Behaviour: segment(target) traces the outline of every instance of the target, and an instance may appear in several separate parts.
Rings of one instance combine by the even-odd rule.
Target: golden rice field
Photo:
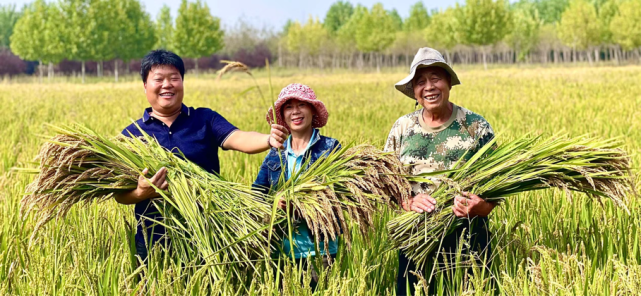
[[[139,118],[147,104],[139,78],[132,77],[125,83],[97,82],[84,85],[61,80],[43,84],[5,81],[0,84],[0,229],[0,295],[226,295],[311,295],[312,291],[299,283],[310,279],[307,272],[284,262],[284,274],[276,275],[270,267],[247,272],[243,290],[237,283],[215,282],[213,291],[200,291],[202,277],[189,276],[182,266],[166,262],[159,252],[153,253],[149,265],[136,264],[133,236],[135,229],[133,207],[120,205],[113,201],[76,208],[64,218],[48,224],[30,240],[35,222],[34,216],[21,217],[19,202],[26,186],[33,176],[12,173],[11,168],[29,166],[43,141],[40,135],[49,133],[44,124],[83,123],[101,133],[116,135],[133,119]],[[518,195],[496,209],[490,217],[494,254],[490,269],[476,269],[473,276],[464,276],[454,270],[444,270],[435,276],[441,295],[641,295],[641,204],[635,196],[628,196],[629,215],[606,200],[601,204],[578,195],[569,198],[561,191],[550,190]],[[504,140],[527,133],[550,134],[563,132],[573,135],[590,134],[600,137],[621,137],[637,169],[641,158],[641,66],[613,67],[537,68],[458,69],[463,85],[453,88],[451,101],[483,115]],[[399,71],[376,74],[309,71],[302,74],[289,70],[273,74],[274,96],[288,83],[297,82],[311,86],[330,111],[329,123],[321,132],[343,142],[370,143],[381,148],[391,126],[398,117],[414,110],[414,102],[395,91],[392,84],[407,74]],[[397,253],[386,245],[384,222],[394,214],[390,212],[382,216],[369,240],[356,235],[351,252],[341,248],[339,258],[332,267],[320,275],[328,281],[314,295],[393,295],[397,266]],[[248,75],[237,73],[218,81],[213,74],[196,77],[188,74],[185,81],[185,103],[191,106],[212,108],[243,130],[269,131],[264,117],[268,106],[255,91],[239,95],[254,83]],[[238,152],[220,151],[222,175],[232,180],[251,183],[265,154],[247,155]],[[263,91],[268,92],[267,74],[255,73]],[[635,170],[637,188],[641,187],[641,179]]]

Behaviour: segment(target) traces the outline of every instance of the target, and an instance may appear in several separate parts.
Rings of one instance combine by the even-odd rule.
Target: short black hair
[[[142,59],[140,73],[143,83],[146,83],[149,73],[154,66],[163,65],[172,66],[176,68],[179,72],[181,74],[181,78],[184,80],[185,67],[182,59],[176,54],[170,51],[162,49],[154,50],[150,52]]]

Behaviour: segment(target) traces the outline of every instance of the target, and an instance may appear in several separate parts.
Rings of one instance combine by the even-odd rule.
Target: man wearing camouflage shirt
[[[438,51],[430,48],[420,48],[413,61],[410,70],[410,75],[396,84],[396,88],[407,96],[417,101],[423,108],[400,118],[395,122],[389,134],[384,151],[394,152],[404,164],[411,165],[411,175],[449,169],[462,157],[468,159],[495,136],[490,125],[483,117],[449,101],[451,86],[461,84],[456,74]],[[489,235],[486,218],[495,206],[472,193],[465,192],[455,198],[453,211],[456,216],[462,218],[464,227],[444,238],[441,247],[442,254],[455,254],[459,245],[459,238],[465,228],[470,240],[462,252],[469,255],[471,251],[489,258]],[[437,201],[429,195],[435,188],[434,184],[424,183],[414,183],[412,187],[412,198],[402,206],[406,210],[420,213],[433,211]],[[416,267],[403,253],[399,252],[399,273],[397,279],[397,295],[414,295],[414,286],[419,280],[412,272],[420,272]],[[428,293],[435,293],[433,280]]]

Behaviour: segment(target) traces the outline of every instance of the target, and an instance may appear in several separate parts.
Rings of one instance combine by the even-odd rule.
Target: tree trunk
[[[595,58],[595,62],[598,64],[600,61],[600,52],[599,47],[596,47],[594,50]]]
[[[98,77],[102,77],[103,75],[103,71],[104,65],[102,60],[97,63],[97,75]]]
[[[118,60],[116,59],[114,59],[114,71],[115,81],[117,84],[118,80]]]
[[[85,61],[83,61],[85,60],[81,61],[81,69],[82,83],[85,83]]]
[[[195,76],[198,77],[198,58],[194,58],[195,70]]]
[[[586,50],[585,53],[586,56],[588,60],[590,66],[591,65],[593,64],[592,56],[590,50]]]
[[[486,50],[484,49],[482,49],[482,57],[483,61],[484,69],[487,70],[486,52]]]
[[[53,63],[51,62],[49,62],[48,67],[48,79],[50,82],[53,78]]]
[[[577,62],[576,54],[576,50],[574,49],[572,49],[572,62],[575,63]]]

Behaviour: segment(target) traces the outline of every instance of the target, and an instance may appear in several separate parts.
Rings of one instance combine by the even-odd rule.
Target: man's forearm
[[[253,154],[262,152],[267,150],[271,148],[268,142],[269,138],[269,135],[256,132],[236,131],[222,144],[224,148],[238,151],[243,152],[249,154]]]
[[[137,188],[133,190],[121,193],[115,195],[114,198],[118,203],[129,205],[132,204],[136,204],[144,200],[145,200],[145,198],[141,198],[139,192],[138,194]]]

